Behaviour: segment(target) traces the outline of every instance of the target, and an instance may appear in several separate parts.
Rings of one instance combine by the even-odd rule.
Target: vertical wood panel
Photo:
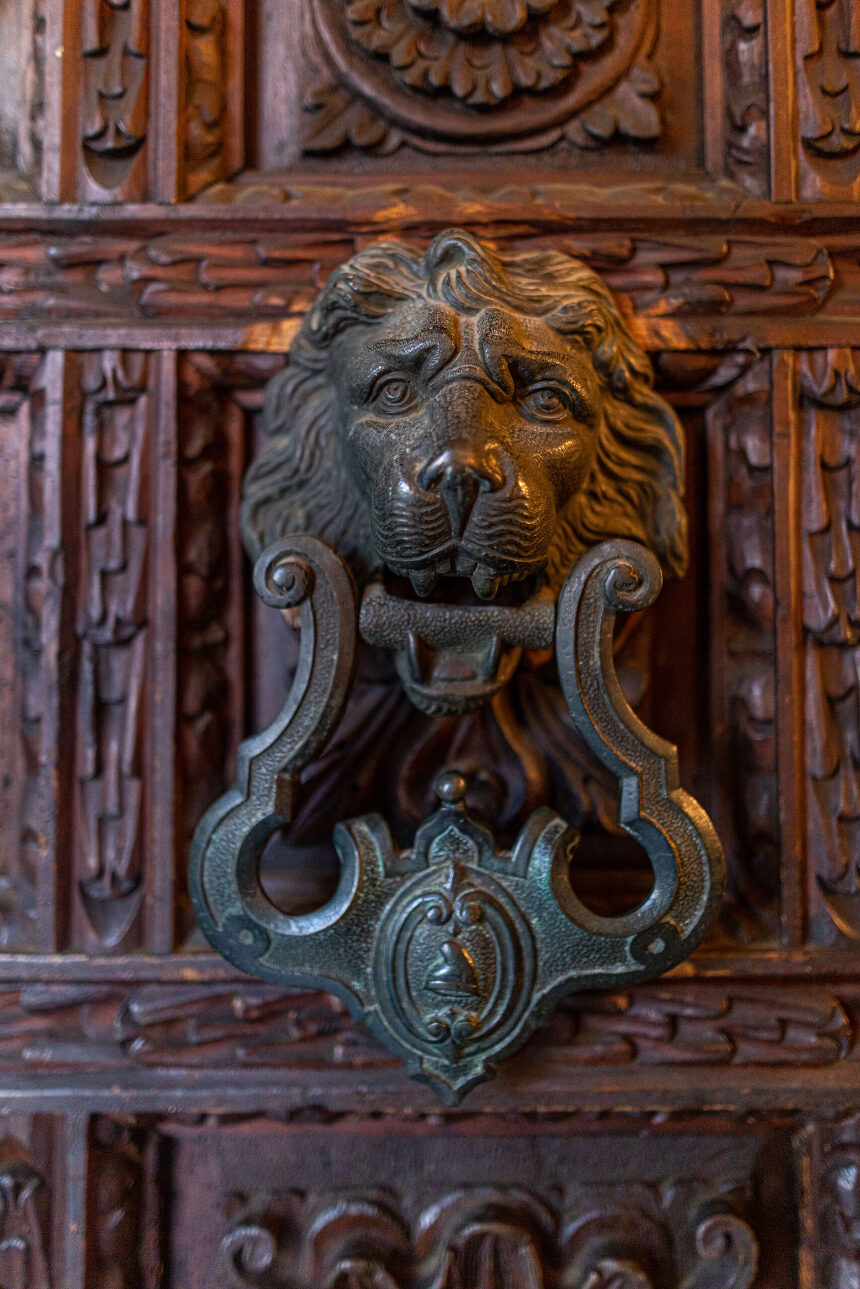
[[[762,358],[708,408],[710,529],[711,537],[711,618],[712,732],[718,805],[718,825],[726,850],[731,896],[726,915],[738,925],[740,935],[770,938],[778,933],[780,848],[774,711],[775,587],[773,516],[772,376],[769,358]]]
[[[19,666],[5,668],[0,681],[0,856],[3,862],[0,883],[4,908],[1,945],[6,949],[32,948],[36,877],[21,850],[21,815],[27,777],[26,749],[21,727],[24,711],[24,677]],[[0,656],[7,659],[21,659],[24,611],[22,599],[27,571],[28,488],[30,473],[30,407],[24,393],[7,394],[0,404]]]
[[[797,158],[798,132],[794,10],[795,0],[767,0],[767,17],[768,62],[770,89],[769,99],[771,196],[775,202],[788,202],[797,197]],[[808,0],[797,0],[802,4]]]
[[[804,806],[805,777],[804,772],[803,678],[801,526],[802,504],[801,462],[802,458],[801,431],[798,412],[797,354],[781,351],[772,357],[774,462],[773,477],[776,616],[776,691],[777,755],[779,782],[781,927],[782,943],[793,948],[803,943],[806,928]]]
[[[153,115],[152,162],[152,195],[155,201],[174,202],[179,197],[179,152],[182,127],[181,116],[181,99],[183,80],[181,18],[180,14],[181,0],[150,0],[152,8],[152,70],[153,102],[156,107]]]
[[[151,661],[147,742],[148,775],[151,791],[146,848],[147,885],[145,919],[146,944],[151,953],[168,953],[174,948],[175,840],[175,817],[174,768],[176,752],[176,683],[177,605],[176,549],[177,448],[176,443],[177,356],[173,350],[153,355],[154,429],[152,446],[154,491],[150,525],[154,539],[152,573],[150,583]]]
[[[60,1202],[62,1218],[62,1234],[60,1246],[60,1283],[64,1289],[99,1289],[95,1283],[87,1279],[85,1272],[85,1254],[87,1237],[88,1137],[89,1116],[85,1114],[67,1114],[63,1120],[63,1132],[64,1184]]]
[[[77,706],[71,891],[71,945],[88,951],[119,952],[141,946],[140,913],[145,889],[149,799],[144,746],[147,715],[151,702],[150,686],[153,630],[149,617],[147,589],[155,558],[152,507],[153,406],[148,383],[153,360],[145,354],[108,349],[84,354],[78,358],[81,402],[77,430],[80,448],[76,630]]]

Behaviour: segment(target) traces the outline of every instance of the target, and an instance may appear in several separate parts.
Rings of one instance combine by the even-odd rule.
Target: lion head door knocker
[[[713,920],[725,881],[721,846],[706,812],[680,787],[676,750],[638,720],[621,689],[612,652],[614,618],[652,603],[664,571],[678,576],[686,562],[686,522],[681,500],[682,437],[673,411],[653,391],[649,365],[600,280],[578,260],[557,251],[490,251],[465,232],[448,231],[422,252],[399,242],[372,244],[335,272],[313,305],[267,398],[269,440],[246,476],[242,522],[258,595],[301,629],[298,660],[287,701],[272,726],[240,746],[236,786],[212,806],[197,829],[190,883],[198,920],[213,946],[234,964],[265,979],[335,992],[417,1076],[455,1103],[544,1022],[560,997],[579,988],[622,987],[664,973],[692,952]],[[564,715],[544,741],[571,744],[617,784],[617,823],[645,848],[653,870],[653,889],[632,912],[601,916],[577,897],[569,874],[579,832],[543,799],[525,813],[505,846],[466,801],[470,780],[456,751],[435,777],[437,806],[400,845],[379,812],[329,824],[341,869],[335,894],[311,913],[291,914],[278,907],[260,883],[260,856],[271,837],[299,817],[310,765],[331,742],[351,698],[358,654],[382,659],[414,719],[447,731],[496,711],[537,658],[548,669]],[[528,720],[541,724],[541,703],[527,701]],[[373,784],[377,806],[390,774]],[[390,737],[383,720],[374,738]]]

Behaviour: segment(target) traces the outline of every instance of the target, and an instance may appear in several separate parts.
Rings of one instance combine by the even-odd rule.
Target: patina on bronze
[[[196,832],[191,869],[192,896],[201,926],[212,944],[236,965],[267,979],[335,991],[406,1064],[451,1103],[484,1078],[544,1020],[560,996],[575,989],[625,985],[663,973],[692,951],[714,917],[723,886],[722,850],[708,816],[680,787],[675,749],[641,724],[622,695],[612,660],[613,618],[651,603],[666,571],[678,575],[686,561],[685,518],[680,497],[682,442],[674,413],[653,393],[648,366],[601,282],[575,259],[555,252],[490,253],[466,233],[438,236],[424,255],[400,243],[379,243],[338,269],[314,305],[268,398],[269,443],[247,474],[243,522],[259,595],[301,623],[300,657],[288,701],[274,725],[241,747],[236,786],[209,810]],[[568,878],[577,833],[546,806],[534,812],[508,850],[465,810],[466,783],[453,767],[436,784],[440,804],[406,849],[397,849],[381,816],[365,815],[333,830],[342,872],[335,896],[316,911],[295,917],[276,907],[259,884],[259,857],[270,835],[293,818],[301,771],[324,747],[348,699],[359,641],[396,652],[398,673],[411,700],[427,714],[462,713],[488,701],[511,679],[523,650],[555,648],[561,683],[574,725],[594,754],[619,780],[618,823],[644,845],[654,869],[654,889],[641,906],[622,916],[601,917],[579,901]]]

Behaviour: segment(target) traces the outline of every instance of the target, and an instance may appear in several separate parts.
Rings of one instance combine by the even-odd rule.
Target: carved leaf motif
[[[847,350],[812,351],[801,359],[804,467],[803,532],[804,625],[806,633],[806,663],[807,770],[809,777],[809,847],[823,902],[835,929],[853,938],[860,938],[860,659],[860,469],[857,462],[860,439],[860,376],[855,352]]]
[[[834,1126],[824,1136],[819,1173],[818,1198],[818,1258],[822,1285],[832,1285],[837,1289],[852,1289],[860,1280],[860,1227],[857,1220],[857,1207],[860,1196],[860,1140],[857,1120],[855,1116]]]
[[[185,94],[184,129],[185,185],[188,195],[193,195],[223,174],[223,152],[225,144],[227,81],[226,21],[222,0],[185,0],[184,22]]]
[[[114,948],[125,939],[142,901],[142,775],[140,762],[147,650],[146,557],[148,542],[145,505],[149,435],[145,356],[108,351],[85,359],[82,461],[83,571],[77,629],[80,640],[78,695],[77,774],[78,889],[82,908],[93,934],[105,947]]]
[[[89,4],[97,6],[98,43],[84,52],[86,122],[82,140],[83,157],[87,170],[100,187],[111,190],[120,186],[127,177],[146,140],[146,109],[143,92],[147,65],[147,55],[145,47],[147,10],[146,0],[88,0]]]
[[[580,1284],[582,1289],[653,1289],[653,1281],[634,1263],[612,1259],[603,1259],[587,1274],[587,1278]],[[580,1289],[578,1285],[574,1289]]]
[[[578,115],[565,127],[565,134],[570,141],[583,148],[599,147],[617,135],[642,141],[658,139],[661,129],[660,113],[653,100],[660,92],[660,79],[646,61],[633,66],[623,80],[593,106]]]
[[[779,841],[774,678],[771,660],[775,646],[775,611],[770,370],[767,362],[759,362],[708,409],[708,421],[721,442],[727,539],[716,576],[720,579],[720,608],[727,651],[718,661],[723,676],[717,689],[722,704],[713,721],[725,733],[723,746],[717,751],[729,768],[724,819],[734,830],[735,844],[727,846],[730,891],[735,897],[728,915],[737,934],[760,935],[760,919],[773,920],[777,895],[773,878]]]
[[[544,13],[553,8],[557,0],[407,0],[415,10],[437,12],[445,25],[460,32],[483,30],[492,35],[506,36],[521,29],[531,15]]]
[[[302,126],[302,147],[309,152],[332,152],[348,143],[363,149],[377,151],[383,154],[396,150],[402,140],[400,132],[380,117],[367,105],[349,90],[324,78],[310,89],[303,105],[307,117]]]
[[[852,183],[860,171],[860,15],[853,0],[805,0],[798,8],[798,45],[802,53],[803,72],[800,97],[800,130],[805,153],[811,164],[835,184]]]
[[[434,1196],[427,1207],[418,1209],[389,1192],[354,1191],[320,1195],[297,1193],[266,1197],[263,1207],[251,1197],[233,1196],[240,1218],[222,1240],[219,1258],[235,1289],[291,1289],[299,1284],[329,1289],[551,1289],[652,1289],[670,1285],[678,1289],[749,1289],[756,1271],[759,1247],[750,1227],[737,1213],[718,1210],[693,1221],[675,1203],[676,1186],[667,1180],[662,1199],[657,1189],[635,1182],[623,1188],[588,1186],[547,1203],[531,1192],[513,1187],[467,1187]],[[686,1194],[696,1196],[694,1214],[701,1196],[701,1185],[694,1181]]]
[[[53,867],[57,826],[55,760],[57,753],[56,726],[60,613],[66,572],[61,554],[57,442],[47,423],[50,394],[56,397],[63,362],[8,355],[2,366],[2,402],[0,406],[0,598],[0,640],[3,650],[14,651],[18,685],[0,684],[0,856],[0,946],[6,951],[31,950],[44,945],[40,933],[52,912],[39,897],[41,883]],[[22,576],[16,587],[17,559],[21,559]],[[13,645],[13,630],[18,632],[18,643]]]
[[[94,1115],[90,1122],[87,1240],[87,1283],[110,1285],[111,1289],[135,1289],[150,1278],[146,1272],[147,1250],[142,1239],[145,1221],[145,1187],[151,1179],[147,1171],[147,1129],[132,1117],[119,1115]]]
[[[44,1185],[44,1178],[22,1143],[11,1137],[5,1137],[0,1143],[0,1284],[7,1289],[51,1289],[45,1247],[34,1197],[38,1189]]]
[[[427,0],[419,5],[413,0],[347,0],[346,15],[354,40],[370,54],[387,59],[395,76],[410,88],[431,93],[445,92],[471,107],[490,108],[523,91],[542,93],[572,76],[580,59],[602,48],[613,36],[613,19],[610,13],[618,0],[564,0],[558,5],[511,0]],[[517,40],[504,39],[516,31]],[[442,23],[431,21],[436,14]]]
[[[31,38],[23,80],[23,102],[25,109],[21,115],[18,136],[18,171],[27,177],[38,194],[42,192],[44,132],[46,47],[46,0],[33,0]]]
[[[732,0],[724,14],[722,35],[727,125],[726,159],[728,173],[746,190],[760,197],[768,196],[769,179],[768,81],[764,0]]]
[[[229,1277],[229,1284],[238,1289],[260,1284],[258,1277],[273,1266],[277,1252],[277,1244],[271,1232],[259,1224],[244,1223],[234,1228],[223,1239],[220,1248],[220,1260]]]
[[[448,1249],[439,1275],[428,1285],[428,1289],[495,1289],[499,1286],[515,1286],[519,1289],[543,1289],[544,1282],[541,1261],[526,1232],[510,1228],[500,1222],[486,1227],[479,1226],[458,1241],[456,1248]]]

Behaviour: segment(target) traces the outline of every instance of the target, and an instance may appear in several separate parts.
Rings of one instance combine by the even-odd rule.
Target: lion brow
[[[377,351],[384,351],[398,357],[421,348],[439,347],[440,342],[447,342],[452,348],[456,347],[457,337],[450,331],[440,326],[434,326],[401,337],[393,336],[386,336],[370,342],[366,348]]]

